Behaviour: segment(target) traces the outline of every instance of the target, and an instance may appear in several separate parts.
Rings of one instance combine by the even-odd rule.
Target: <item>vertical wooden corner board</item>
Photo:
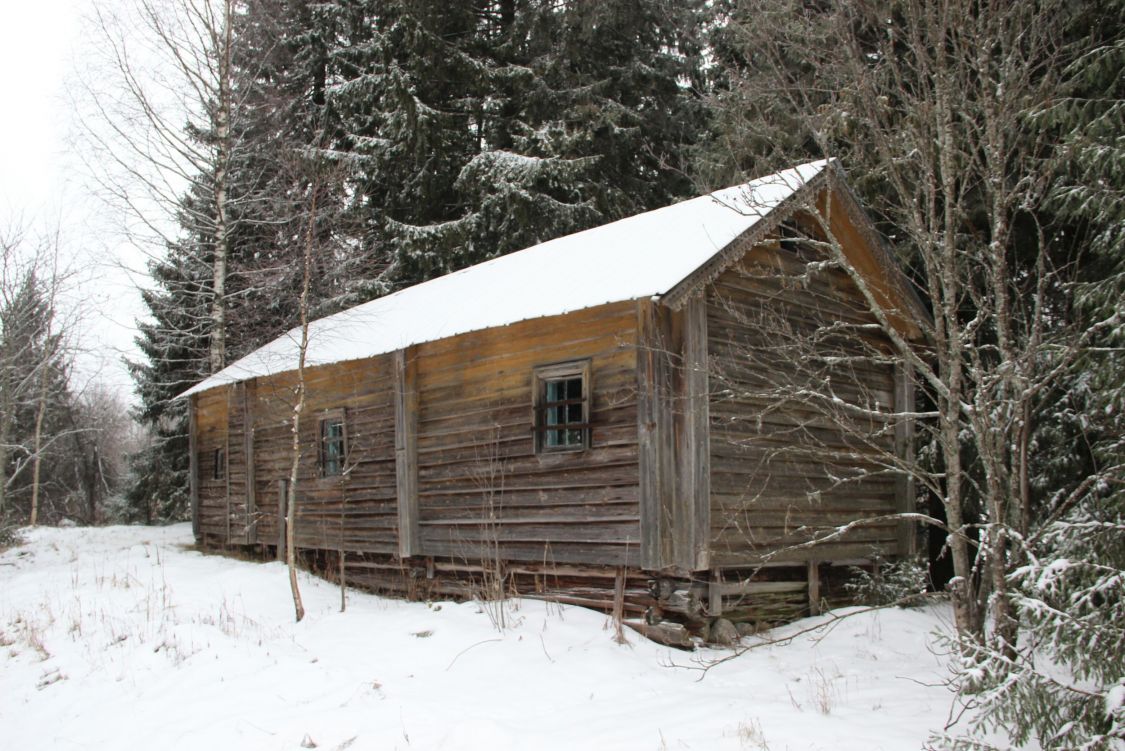
[[[416,361],[413,355],[413,348],[397,350],[394,354],[395,387],[394,394],[395,420],[395,460],[398,507],[399,555],[404,558],[422,554],[419,531],[417,434],[418,424],[418,403],[416,379]]]
[[[670,309],[651,300],[644,299],[637,301],[637,317],[638,333],[636,372],[638,388],[638,412],[637,417],[641,534],[641,564],[644,569],[657,570],[673,564],[673,553],[670,534],[674,524],[673,504],[675,496],[673,414],[672,410],[673,372],[670,360],[673,334]]]
[[[899,460],[909,466],[915,459],[914,442],[914,418],[903,416],[915,411],[915,387],[914,380],[909,369],[900,363],[895,370],[895,412],[899,415],[894,428],[895,453]],[[895,486],[896,510],[902,514],[914,513],[916,509],[915,495],[916,491],[914,477],[901,469],[896,475]],[[904,519],[899,521],[898,530],[898,554],[903,557],[911,557],[917,553],[916,522]]]
[[[193,537],[198,542],[201,538],[199,483],[199,470],[197,436],[197,400],[195,395],[189,397],[187,406],[189,422],[189,488]]]
[[[252,544],[257,542],[258,516],[255,481],[254,437],[255,428],[253,407],[254,401],[255,381],[251,380],[244,383],[242,395],[242,410],[244,418],[243,440],[244,440],[243,452],[245,464],[245,496],[246,518],[246,543]]]
[[[642,549],[641,554],[642,567],[652,570],[670,569],[685,573],[707,569],[710,502],[710,469],[708,445],[708,393],[706,311],[701,295],[689,300],[680,312],[648,299],[637,302],[638,328],[637,362],[639,459]]]
[[[683,406],[677,415],[682,427],[677,432],[678,443],[679,501],[679,524],[674,534],[674,555],[677,566],[687,570],[702,570],[709,567],[710,492],[709,407],[710,391],[706,302],[703,294],[696,294],[686,302],[683,317],[683,352],[679,403]]]

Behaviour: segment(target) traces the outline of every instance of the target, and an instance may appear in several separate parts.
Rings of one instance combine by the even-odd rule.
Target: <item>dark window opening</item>
[[[782,250],[793,254],[797,254],[804,236],[798,227],[793,222],[786,222],[781,225],[779,232],[779,245]]]
[[[346,430],[343,412],[334,412],[320,419],[320,461],[321,475],[326,477],[343,475],[346,453]]]
[[[213,468],[212,479],[217,480],[222,480],[225,478],[226,462],[225,450],[221,448],[216,448],[213,453]]]
[[[589,413],[589,363],[583,362],[537,368],[535,401],[536,409],[536,451],[543,452],[581,450],[589,447],[590,426]]]

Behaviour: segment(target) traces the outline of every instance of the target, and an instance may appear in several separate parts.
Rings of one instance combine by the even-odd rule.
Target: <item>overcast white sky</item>
[[[71,306],[82,311],[78,372],[74,377],[78,388],[95,379],[131,398],[131,383],[121,361],[124,354],[135,358],[133,321],[144,312],[134,281],[122,266],[143,269],[143,260],[119,244],[106,230],[105,210],[89,198],[79,164],[68,144],[73,119],[65,98],[65,84],[83,60],[82,44],[87,44],[79,15],[89,10],[88,0],[0,0],[0,195],[0,223],[19,221],[34,233],[58,229],[64,257],[75,269]]]
[[[61,101],[62,84],[69,68],[70,52],[76,36],[75,0],[38,0],[34,2],[0,2],[0,87],[3,99],[3,115],[0,119],[0,193],[5,213],[37,214],[57,211],[57,194],[64,172],[62,165],[64,140],[67,127]]]

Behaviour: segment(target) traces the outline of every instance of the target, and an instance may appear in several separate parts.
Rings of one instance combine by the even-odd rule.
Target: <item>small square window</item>
[[[589,361],[539,367],[535,372],[535,439],[537,452],[574,451],[588,448],[590,441],[590,419],[589,396],[590,392]]]
[[[226,460],[225,451],[222,447],[214,449],[212,459],[213,465],[212,480],[221,480],[225,479],[226,467]]]
[[[347,441],[345,417],[343,410],[335,410],[322,416],[319,422],[319,460],[321,475],[326,477],[343,475],[344,471],[345,461],[347,450]]]

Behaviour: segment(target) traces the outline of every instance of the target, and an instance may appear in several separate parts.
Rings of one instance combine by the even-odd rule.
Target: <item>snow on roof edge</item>
[[[818,160],[718,191],[551,240],[438,277],[312,322],[310,326],[306,368],[375,357],[402,348],[463,334],[634,299],[660,297],[696,271],[816,177],[835,164],[835,160]],[[223,385],[295,370],[301,329],[297,326],[176,396],[176,400]],[[560,282],[550,288],[540,287],[545,269],[550,269],[550,280]],[[577,272],[594,265],[605,273],[586,276]],[[567,272],[574,274],[573,286],[567,283]]]

